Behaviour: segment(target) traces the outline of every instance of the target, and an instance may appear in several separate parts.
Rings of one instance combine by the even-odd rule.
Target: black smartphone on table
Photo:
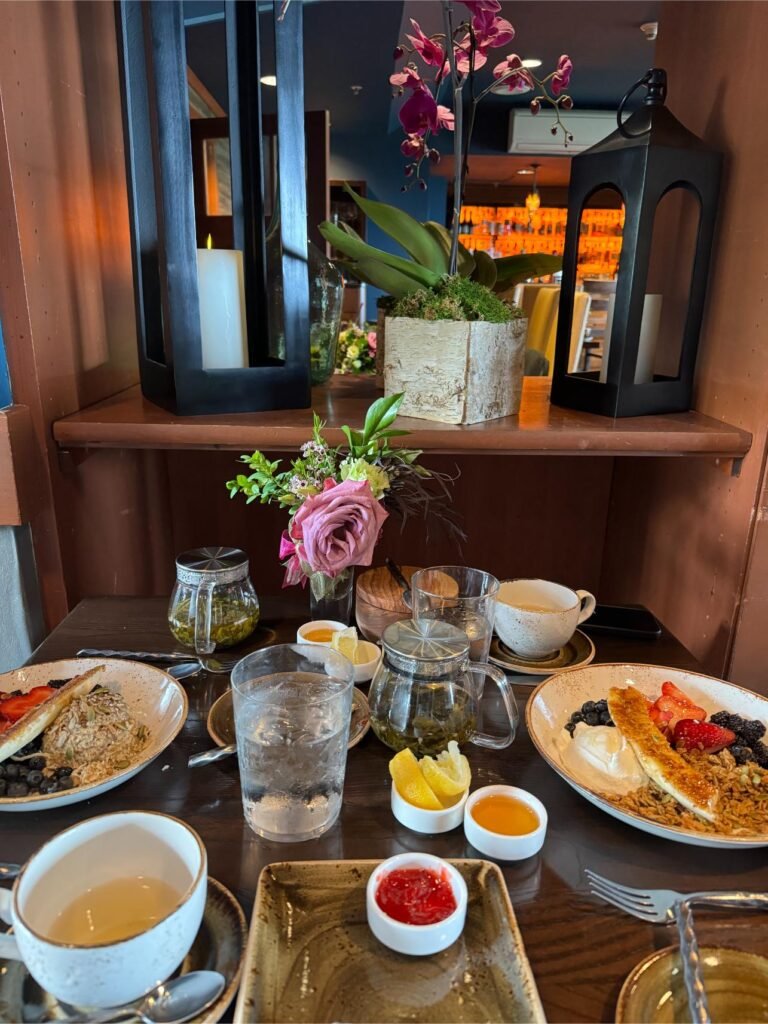
[[[649,610],[641,605],[613,605],[597,604],[593,615],[582,623],[580,628],[588,632],[599,632],[655,639],[662,635],[662,626]]]

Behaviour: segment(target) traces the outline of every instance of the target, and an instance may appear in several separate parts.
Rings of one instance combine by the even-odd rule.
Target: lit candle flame
[[[207,240],[206,245],[208,250],[212,250],[212,237],[210,233],[209,233],[207,237]]]

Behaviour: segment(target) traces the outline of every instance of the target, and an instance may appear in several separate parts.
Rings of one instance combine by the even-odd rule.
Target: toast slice
[[[95,677],[104,670],[106,666],[99,665],[85,673],[74,677],[42,703],[28,712],[8,730],[0,735],[0,763],[12,756],[34,739],[55,720],[64,708],[75,698],[89,693],[95,682]]]
[[[648,701],[633,685],[623,689],[612,687],[608,697],[608,709],[615,724],[632,747],[642,767],[654,783],[688,809],[709,821],[715,821],[715,808],[719,794],[717,788],[692,767],[673,749],[650,717]]]

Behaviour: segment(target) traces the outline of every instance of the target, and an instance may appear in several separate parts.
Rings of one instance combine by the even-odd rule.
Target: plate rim
[[[546,1018],[537,982],[523,938],[504,874],[498,864],[485,858],[443,858],[451,865],[481,865],[483,869],[495,875],[504,901],[504,911],[514,940],[518,946],[518,960],[523,977],[529,986],[532,1015],[529,1019],[532,1024],[546,1024]],[[297,867],[315,867],[320,865],[330,867],[335,864],[358,865],[372,868],[384,862],[387,858],[349,858],[328,860],[313,859],[309,860],[278,860],[266,864],[259,873],[255,892],[246,948],[242,967],[251,962],[255,951],[257,926],[261,918],[258,912],[259,899],[263,891],[263,880],[268,872],[277,867],[288,866],[293,869]],[[249,988],[247,978],[240,986],[233,1016],[233,1024],[253,1024],[253,1020],[243,1015],[244,1005]]]
[[[529,662],[530,667],[524,667],[504,661],[489,652],[489,661],[494,664],[504,669],[511,674],[516,674],[546,677],[568,671],[584,668],[592,664],[596,656],[596,645],[590,636],[582,630],[577,628],[574,632],[580,634],[587,642],[590,648],[588,656],[577,664],[565,666],[561,668],[537,668],[535,662]],[[499,643],[505,643],[496,632],[495,636]]]
[[[541,744],[531,724],[533,706],[541,690],[555,679],[589,668],[593,670],[608,668],[649,668],[663,672],[683,673],[739,690],[763,701],[768,709],[768,697],[740,685],[693,670],[649,663],[625,662],[601,662],[596,665],[578,666],[554,673],[539,683],[531,693],[525,707],[525,724],[530,739],[539,754],[554,771],[578,792],[583,789],[593,798],[595,806],[605,813],[609,813],[603,805],[611,803],[589,786],[579,783],[553,761],[551,757]],[[768,847],[768,834],[763,838],[735,836],[718,833],[708,833],[654,822],[635,812],[613,807],[625,817],[612,814],[616,819],[648,833],[646,828],[636,825],[635,821],[650,825],[659,830],[657,837],[680,842],[699,841],[688,845],[704,845],[700,840],[705,839],[709,848],[754,849]]]
[[[249,927],[243,909],[234,893],[224,884],[209,874],[208,879],[208,887],[213,886],[225,900],[233,911],[237,920],[238,932],[241,937],[240,944],[240,957],[231,981],[227,984],[217,1000],[202,1013],[192,1020],[192,1024],[200,1020],[214,1024],[220,1020],[234,999],[239,987],[243,969],[249,936]]]
[[[209,707],[206,717],[206,731],[213,742],[220,748],[228,745],[217,731],[212,723],[213,712],[217,705],[233,692],[230,684]],[[358,700],[362,699],[367,715],[364,727],[354,741],[348,744],[347,750],[351,750],[361,742],[370,729],[370,707],[367,695],[357,686],[353,684],[353,701],[355,692],[358,696]]]
[[[678,946],[669,945],[653,951],[637,963],[629,972],[623,982],[617,998],[614,1016],[616,1024],[634,1024],[636,1018],[627,1016],[624,1011],[630,998],[629,989],[648,968],[665,957],[676,954],[680,951]],[[724,952],[737,953],[748,958],[754,958],[768,961],[768,957],[731,946],[716,945],[709,945],[698,948],[701,956]]]
[[[62,792],[23,797],[0,797],[0,811],[19,809],[26,805],[31,809],[44,809],[49,802],[69,797],[68,803],[80,802],[81,799],[90,799],[101,794],[92,791],[107,783],[117,785],[143,770],[174,742],[185,725],[189,712],[189,699],[179,681],[159,667],[130,659],[90,658],[71,657],[49,662],[40,662],[22,666],[0,675],[0,680],[26,669],[33,669],[73,662],[86,662],[93,663],[92,667],[105,664],[109,666],[130,665],[157,672],[172,684],[181,698],[181,714],[178,723],[174,726],[168,739],[160,749],[129,766],[104,779]]]

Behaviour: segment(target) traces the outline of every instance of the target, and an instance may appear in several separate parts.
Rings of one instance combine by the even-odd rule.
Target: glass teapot
[[[177,579],[171,597],[168,612],[169,627],[174,636],[181,644],[193,648],[198,655],[206,655],[241,642],[253,632],[259,620],[259,602],[249,577],[249,564],[247,556],[243,550],[227,547],[205,547],[183,552],[176,560]]]
[[[450,740],[498,749],[511,745],[515,736],[518,720],[516,699],[504,673],[493,665],[469,662],[469,640],[464,632],[452,625],[439,620],[404,620],[387,626],[382,636],[384,655],[371,684],[369,699],[372,728],[380,740],[395,750],[410,748],[417,754],[435,754],[445,749]],[[477,723],[486,675],[490,676],[499,688],[508,720],[508,733],[497,737],[478,731]]]

